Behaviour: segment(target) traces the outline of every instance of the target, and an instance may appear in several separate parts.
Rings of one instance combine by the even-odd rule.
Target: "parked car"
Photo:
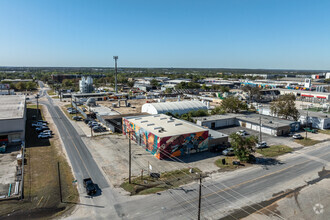
[[[211,147],[209,151],[213,153],[220,152],[221,152],[227,147],[222,145],[216,145],[218,146]]]
[[[98,132],[102,132],[106,131],[106,128],[102,126],[95,126],[91,129],[93,129],[93,131]]]
[[[71,114],[76,114],[77,112],[77,110],[76,109],[72,109],[67,111]]]
[[[299,134],[295,134],[291,137],[293,137],[293,139],[303,139],[303,137]]]
[[[87,179],[83,179],[83,184],[86,189],[86,193],[89,195],[93,195],[96,194],[96,187],[91,178],[85,178]]]
[[[38,137],[40,139],[44,139],[53,137],[50,135],[52,134],[44,133],[43,132],[39,134]]]
[[[83,107],[82,109],[84,113],[85,111],[86,113],[87,109]]]
[[[222,153],[223,155],[228,156],[234,156],[235,154],[234,153],[234,149],[232,148],[228,148],[222,151]]]
[[[49,130],[49,127],[45,126],[40,126],[42,127],[37,127],[36,130],[37,132],[41,132],[45,130]]]
[[[33,127],[38,127],[43,126],[47,126],[47,124],[45,123],[39,122],[35,122],[30,125]]]
[[[72,119],[77,121],[81,121],[82,119],[82,117],[80,116],[73,116]]]
[[[47,123],[49,122],[42,120],[38,120],[37,123],[49,124]]]
[[[84,119],[84,123],[87,124],[92,120],[89,119]]]
[[[50,130],[45,130],[40,133],[43,133],[53,135],[53,132]]]
[[[89,124],[89,127],[94,127],[100,125],[96,122],[93,122]]]
[[[249,134],[244,130],[238,130],[240,131],[236,132],[236,134],[243,136],[245,136]]]
[[[260,149],[261,148],[267,148],[267,144],[264,140],[264,142],[261,142],[256,144],[256,148]]]

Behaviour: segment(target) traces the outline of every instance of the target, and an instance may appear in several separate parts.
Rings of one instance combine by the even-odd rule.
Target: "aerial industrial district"
[[[330,215],[330,166],[330,140],[330,96],[329,83],[330,73],[272,72],[254,73],[235,70],[169,69],[117,69],[117,62],[115,68],[101,69],[51,69],[35,68],[1,69],[0,94],[0,219],[226,219],[328,219]]]

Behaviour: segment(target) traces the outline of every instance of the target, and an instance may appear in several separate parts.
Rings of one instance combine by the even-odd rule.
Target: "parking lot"
[[[8,196],[8,193],[10,184],[12,184],[12,188],[11,192],[13,192],[14,186],[15,188],[16,176],[16,170],[17,162],[16,158],[17,156],[20,152],[20,145],[17,145],[13,146],[8,146],[5,153],[0,153],[0,197],[7,196]]]
[[[110,182],[115,186],[119,186],[128,176],[128,162],[129,148],[128,146],[129,142],[125,135],[119,134],[111,134],[113,135],[108,135],[91,138],[84,137],[82,138],[88,147],[94,158],[98,164],[106,174]],[[181,161],[172,161],[176,159],[159,160],[141,146],[137,145],[134,141],[131,142],[132,154],[132,176],[140,176],[142,169],[145,175],[147,175],[149,164],[153,170],[149,170],[151,172],[162,172],[187,168],[190,167],[196,167],[205,172],[213,172],[220,169],[214,163],[218,158],[224,157],[219,153],[203,152],[180,158]]]
[[[279,145],[281,144],[289,146],[293,148],[301,147],[301,145],[296,143],[292,137],[274,136],[262,133],[262,141],[266,141],[267,143],[267,145]],[[254,135],[258,137],[259,139],[259,132],[249,129],[238,126],[234,126],[236,127],[223,128],[219,129],[216,130],[218,131],[225,134],[230,135],[230,134],[238,132],[240,130],[244,130],[249,134],[246,136]],[[229,140],[230,142],[230,137]]]

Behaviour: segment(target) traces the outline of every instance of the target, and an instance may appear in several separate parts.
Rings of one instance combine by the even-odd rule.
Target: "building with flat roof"
[[[25,139],[25,135],[26,113],[26,101],[25,96],[19,95],[12,95],[8,96],[0,96],[0,101],[1,105],[0,106],[0,142],[14,143],[26,140]]]
[[[328,113],[318,112],[308,111],[308,117],[307,114],[307,110],[298,110],[300,114],[299,120],[302,125],[309,127],[325,130],[323,129],[329,129],[330,127],[330,114]],[[307,121],[307,125],[306,123]]]
[[[261,132],[267,134],[275,136],[279,136],[287,134],[294,131],[298,131],[300,128],[300,122],[292,121],[278,118],[259,114],[226,114],[224,115],[217,115],[201,117],[195,117],[193,118],[197,125],[207,127],[213,129],[218,129],[233,126],[239,126],[253,130],[260,131],[260,122],[261,124]]]
[[[208,150],[209,130],[195,124],[191,123],[162,114],[158,114],[156,115],[147,115],[124,117],[122,122],[123,130],[123,134],[128,135],[130,134],[131,139],[143,147],[152,154],[159,159],[170,157],[179,156]]]

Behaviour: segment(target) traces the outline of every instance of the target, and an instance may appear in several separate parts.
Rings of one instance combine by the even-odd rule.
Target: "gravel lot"
[[[16,146],[13,146],[7,147],[7,151],[4,153],[0,153],[0,196],[4,195],[8,195],[9,184],[13,184],[12,187],[16,186],[15,185],[16,168],[17,164],[16,157],[20,152],[20,145]]]

